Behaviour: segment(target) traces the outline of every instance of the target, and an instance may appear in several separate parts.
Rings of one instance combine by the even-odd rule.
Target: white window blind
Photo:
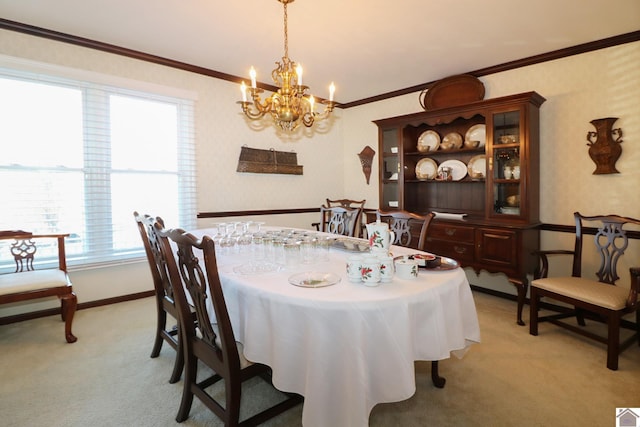
[[[70,266],[87,265],[137,258],[143,255],[142,244],[132,215],[133,211],[162,216],[168,227],[194,228],[196,220],[195,193],[195,158],[193,120],[193,101],[166,95],[29,71],[0,68],[0,214],[0,230],[20,229],[37,233],[63,232],[72,234],[67,241],[67,261]],[[12,266],[13,262],[7,248],[0,248],[0,268]]]

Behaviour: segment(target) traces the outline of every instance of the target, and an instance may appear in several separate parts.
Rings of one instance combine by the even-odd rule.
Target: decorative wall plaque
[[[363,172],[365,176],[367,185],[369,185],[371,171],[373,158],[375,154],[375,150],[374,150],[369,146],[365,146],[363,150],[358,154],[362,167]]]
[[[297,154],[294,152],[283,152],[272,149],[267,150],[263,149],[256,149],[245,146],[242,146],[237,168],[237,172],[283,174],[288,174],[303,175],[303,166],[297,164]]]

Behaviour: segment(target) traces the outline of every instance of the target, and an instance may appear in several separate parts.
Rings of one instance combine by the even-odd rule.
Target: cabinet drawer
[[[431,224],[428,232],[429,236],[434,239],[464,243],[470,243],[473,247],[474,239],[474,227],[462,226],[447,224],[439,224]]]
[[[477,237],[478,247],[477,260],[489,266],[494,266],[500,268],[506,272],[517,271],[520,269],[518,255],[522,252],[518,250],[520,244],[519,233],[514,231],[499,229],[488,229],[482,228],[477,230]]]
[[[441,240],[430,237],[427,240],[426,250],[441,256],[452,258],[462,263],[469,263],[474,261],[474,244],[472,243],[459,242],[451,240]]]

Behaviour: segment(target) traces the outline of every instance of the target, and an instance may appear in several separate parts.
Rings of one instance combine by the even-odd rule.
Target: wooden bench
[[[65,244],[65,238],[69,234],[34,234],[20,230],[16,231],[0,231],[0,240],[13,240],[10,249],[16,264],[15,272],[0,274],[0,304],[5,304],[56,296],[61,300],[61,311],[62,319],[65,323],[65,338],[68,343],[74,343],[77,339],[71,332],[73,318],[77,307],[77,297],[73,291],[71,283],[67,274]],[[45,239],[57,239],[58,259],[58,268],[34,269],[34,260],[37,249],[35,241],[41,241]]]

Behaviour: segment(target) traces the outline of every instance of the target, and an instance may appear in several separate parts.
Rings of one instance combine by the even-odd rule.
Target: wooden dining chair
[[[640,266],[630,268],[631,283],[629,288],[615,285],[618,279],[617,264],[628,245],[629,241],[625,226],[640,225],[640,220],[616,215],[592,216],[584,216],[575,211],[575,237],[574,250],[554,250],[538,251],[540,258],[540,267],[531,283],[530,298],[530,335],[538,335],[538,325],[542,322],[549,322],[607,345],[607,368],[617,371],[619,354],[637,340],[640,345],[640,314],[638,296],[640,289]],[[590,231],[595,234],[594,247],[600,258],[600,266],[595,273],[598,280],[582,276],[582,264],[584,241]],[[549,257],[556,255],[568,255],[572,257],[572,272],[570,277],[549,277]],[[608,324],[606,336],[599,335],[585,328],[585,317]],[[635,331],[631,337],[620,343],[620,327]],[[541,302],[543,296],[546,300],[543,308],[553,310],[552,314],[540,316]],[[550,299],[562,302],[573,307],[573,309],[545,303]],[[636,324],[621,317],[635,311]],[[575,316],[577,325],[560,320]],[[587,229],[584,225],[592,225],[592,230]]]
[[[394,232],[395,236],[393,244],[425,251],[426,246],[428,229],[435,215],[431,212],[426,215],[419,215],[411,212],[399,210],[400,211],[384,211],[378,210],[376,213],[376,219],[389,224],[389,229]]]
[[[72,323],[77,307],[77,297],[73,290],[72,284],[67,272],[65,243],[65,239],[70,234],[36,234],[19,230],[15,231],[0,231],[0,240],[11,240],[9,247],[10,252],[14,259],[16,268],[14,272],[0,274],[0,305],[56,297],[60,300],[61,306],[60,310],[62,319],[65,323],[64,331],[66,342],[71,343],[77,342],[77,338],[72,332]],[[53,241],[57,249],[57,265],[51,269],[34,263],[38,250],[45,247]]]
[[[327,198],[324,207],[330,207],[328,208],[337,207],[341,207],[350,209],[355,208],[360,208],[364,210],[364,206],[366,202],[366,199],[361,200],[343,199],[338,199],[334,200]],[[360,224],[355,224],[354,236],[358,238],[360,228]],[[316,228],[317,231],[320,231],[321,226],[321,222],[315,222],[311,224]],[[363,218],[361,213],[358,223]]]
[[[180,317],[184,318],[190,315],[190,307],[187,301],[187,291],[195,309],[197,323],[189,322],[180,322],[182,335],[184,339],[185,373],[183,393],[176,420],[181,423],[188,418],[195,395],[228,426],[255,426],[299,404],[304,399],[296,394],[283,393],[284,400],[240,422],[240,407],[243,382],[254,377],[269,378],[271,373],[270,368],[266,365],[250,362],[244,357],[241,344],[236,342],[226,305],[218,273],[214,241],[207,235],[200,240],[180,229],[165,231],[156,223],[156,228],[162,251],[166,260]],[[220,381],[224,381],[225,399],[224,405],[217,401],[207,389]],[[198,369],[200,363],[211,369],[214,373],[206,379],[198,378]],[[177,245],[177,257],[173,254],[169,238]],[[216,323],[212,324],[210,319],[215,319]]]
[[[153,280],[155,296],[157,317],[154,343],[150,357],[155,358],[159,356],[163,343],[166,342],[177,352],[169,382],[174,383],[180,380],[184,363],[182,345],[179,335],[179,316],[175,302],[174,291],[171,284],[166,267],[166,262],[161,252],[154,228],[156,223],[160,229],[164,228],[164,222],[160,217],[154,218],[149,215],[143,215],[133,212],[143,244]],[[177,324],[167,330],[167,315],[171,316]]]

